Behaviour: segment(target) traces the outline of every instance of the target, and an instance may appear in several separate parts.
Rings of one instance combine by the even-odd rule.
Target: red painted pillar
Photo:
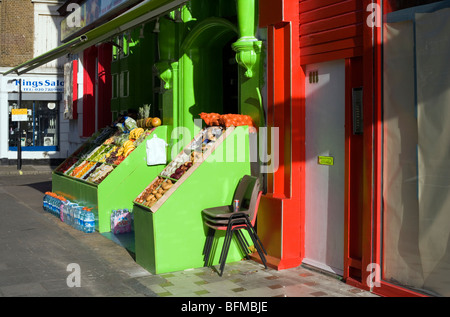
[[[99,129],[111,124],[112,120],[111,105],[111,93],[112,95],[111,77],[112,46],[110,43],[109,43],[103,43],[98,48],[98,94],[97,125]]]
[[[83,64],[84,68],[83,77],[83,109],[82,113],[83,119],[82,118],[83,123],[82,136],[85,137],[90,137],[95,131],[95,119],[96,115],[95,106],[96,106],[95,99],[95,87],[97,75],[96,69],[97,57],[97,48],[93,46],[83,51]]]
[[[72,117],[74,119],[78,119],[78,59],[74,60],[73,59],[72,66],[73,64],[72,73],[72,103],[73,101],[72,112],[73,112]]]
[[[304,72],[300,65],[299,38],[299,2],[283,0],[259,0],[259,27],[267,27],[268,36],[267,43],[267,122],[268,128],[279,128],[279,140],[272,140],[278,143],[279,166],[277,170],[267,175],[267,193],[262,197],[258,214],[258,232],[269,254],[268,261],[270,266],[280,269],[295,267],[301,264],[304,252],[304,127],[305,120],[304,113]]]
[[[375,12],[380,8],[378,0],[363,0],[363,50],[362,63],[356,66],[351,63],[347,65],[350,70],[356,68],[361,70],[351,72],[345,75],[352,79],[352,74],[358,73],[362,75],[358,82],[362,80],[363,92],[363,131],[362,139],[358,139],[348,133],[346,147],[347,153],[350,157],[348,169],[347,186],[350,191],[346,221],[347,240],[345,260],[344,277],[347,283],[366,289],[371,289],[370,280],[373,274],[372,264],[377,262],[380,238],[377,234],[377,228],[380,224],[379,210],[381,209],[381,163],[381,42],[381,24],[373,23],[373,18],[381,19],[381,12]],[[356,181],[359,193],[351,195]],[[361,156],[352,154],[352,147],[357,148]],[[349,113],[351,104],[347,106]],[[350,173],[350,169],[358,171]],[[359,196],[360,202],[356,201]]]

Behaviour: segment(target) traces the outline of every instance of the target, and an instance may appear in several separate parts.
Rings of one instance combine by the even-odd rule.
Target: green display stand
[[[135,230],[135,240],[136,262],[154,275],[204,266],[202,253],[208,229],[203,223],[201,211],[206,208],[230,204],[239,180],[246,174],[250,174],[249,133],[248,127],[227,128],[215,145],[203,154],[203,161],[195,163],[153,206],[149,207],[135,201],[133,207]],[[217,230],[211,256],[213,265],[217,265],[225,232]],[[237,241],[233,241],[226,262],[241,260],[244,256]],[[182,151],[187,152],[189,145]]]
[[[115,209],[122,209],[127,208],[132,211],[134,198],[138,195],[143,188],[162,171],[165,165],[148,166],[146,162],[146,140],[156,135],[167,142],[167,126],[161,126],[154,129],[152,133],[122,162],[99,184],[94,184],[53,171],[52,176],[52,191],[84,206],[91,207],[97,218],[96,225],[96,229],[101,233],[110,231],[110,219],[111,211]]]

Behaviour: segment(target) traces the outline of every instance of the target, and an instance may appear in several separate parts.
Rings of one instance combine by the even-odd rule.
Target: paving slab
[[[255,298],[284,297],[379,297],[371,293],[343,283],[338,277],[332,277],[301,266],[291,269],[279,271],[270,268],[266,269],[260,264],[251,260],[245,260],[227,264],[222,277],[217,274],[217,267],[204,267],[158,275],[151,274],[136,263],[132,254],[118,244],[98,232],[87,234],[74,229],[42,209],[42,199],[45,192],[51,190],[51,169],[42,167],[36,168],[27,168],[27,173],[15,173],[12,167],[6,168],[0,167],[0,297],[101,297],[202,298],[237,298],[250,297]],[[79,265],[81,281],[80,286],[70,286],[70,275],[76,271],[70,268],[71,263]]]

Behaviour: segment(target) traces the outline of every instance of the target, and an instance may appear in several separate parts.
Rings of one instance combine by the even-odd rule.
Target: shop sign
[[[26,108],[22,108],[18,109],[11,109],[12,121],[28,121],[28,109]]]
[[[73,35],[81,33],[81,32],[97,26],[103,22],[111,19],[115,17],[126,9],[142,1],[143,0],[86,0],[79,4],[75,3],[69,4],[66,10],[71,13],[61,21],[61,40],[63,42]]]
[[[26,77],[28,78],[22,78],[21,89],[22,92],[42,92],[49,93],[64,92],[64,80],[52,78],[53,79],[44,78],[40,77],[32,78]],[[18,91],[19,87],[19,78],[12,81],[13,87],[10,87],[10,91]]]
[[[321,165],[327,165],[331,166],[334,165],[334,158],[329,156],[318,156],[318,164]]]

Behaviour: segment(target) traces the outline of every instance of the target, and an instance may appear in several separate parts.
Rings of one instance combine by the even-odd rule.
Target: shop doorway
[[[239,90],[238,65],[235,58],[236,54],[232,48],[232,43],[236,42],[236,38],[233,38],[232,40],[225,44],[222,50],[222,113],[239,113],[239,107],[238,96]]]
[[[306,158],[305,167],[305,256],[302,262],[339,275],[343,275],[344,263],[345,202],[345,69],[345,59],[321,63],[306,65],[305,94],[305,138],[306,142],[305,149]]]
[[[227,20],[219,18],[208,18],[195,26],[186,38],[181,47],[181,56],[179,64],[180,74],[180,84],[179,111],[177,121],[179,126],[187,128],[195,134],[194,119],[198,118],[201,112],[238,113],[238,89],[239,85],[238,68],[231,45],[238,39],[238,32],[236,26]]]

